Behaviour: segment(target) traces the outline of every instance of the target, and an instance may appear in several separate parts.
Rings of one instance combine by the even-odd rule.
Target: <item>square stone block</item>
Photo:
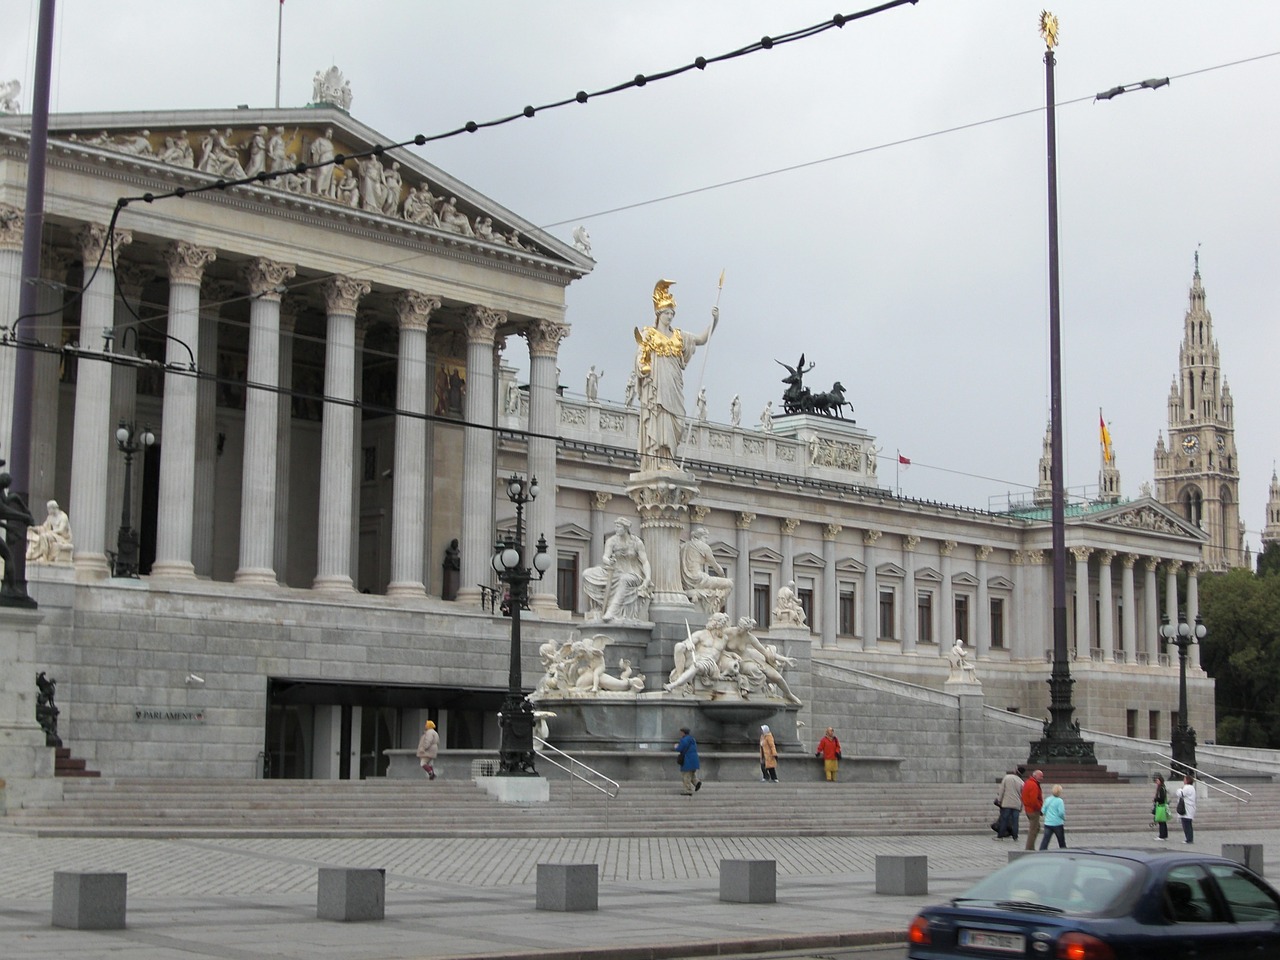
[[[722,859],[719,866],[720,884],[720,900],[725,902],[748,903],[776,903],[776,862],[772,860],[740,860]]]
[[[322,868],[318,869],[317,914],[318,919],[341,921],[363,921],[383,919],[385,914],[385,870],[366,868]]]
[[[90,873],[57,871],[54,875],[52,914],[52,926],[65,928],[95,930],[125,928],[127,873]]]
[[[1224,843],[1221,848],[1223,857],[1233,860],[1247,867],[1260,876],[1264,876],[1264,867],[1263,844]]]
[[[536,909],[541,910],[567,912],[594,911],[598,909],[598,864],[558,864],[538,863],[537,868]]]
[[[877,855],[875,863],[876,894],[899,895],[919,895],[927,893],[927,856]]]

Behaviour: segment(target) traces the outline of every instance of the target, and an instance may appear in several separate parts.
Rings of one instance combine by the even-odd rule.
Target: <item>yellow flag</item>
[[[1110,464],[1113,460],[1112,439],[1108,428],[1100,409],[1099,413],[1100,435],[1100,441],[1102,446],[1104,462]]]

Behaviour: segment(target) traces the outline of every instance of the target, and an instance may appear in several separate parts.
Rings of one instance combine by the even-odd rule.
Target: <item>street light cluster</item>
[[[113,561],[112,576],[120,578],[138,578],[139,546],[137,533],[132,527],[130,514],[132,495],[132,457],[156,443],[156,437],[149,427],[144,425],[141,431],[137,430],[136,424],[122,419],[114,435],[117,447],[124,455],[124,476],[121,524],[118,536],[117,551]]]
[[[516,509],[515,536],[499,541],[490,564],[506,589],[511,622],[511,636],[508,691],[502,705],[500,716],[501,738],[499,776],[536,776],[533,742],[533,707],[522,691],[521,648],[521,612],[527,604],[529,582],[541,581],[552,564],[544,534],[539,536],[530,568],[524,564],[524,506],[538,497],[539,489],[536,478],[526,480],[514,474],[506,482],[505,493]]]

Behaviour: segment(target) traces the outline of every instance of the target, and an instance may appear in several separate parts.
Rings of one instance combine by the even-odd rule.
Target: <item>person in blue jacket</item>
[[[1042,810],[1044,828],[1045,832],[1039,846],[1040,851],[1046,850],[1051,837],[1057,837],[1058,848],[1065,848],[1065,806],[1061,796],[1063,788],[1059,785],[1054,785],[1050,797],[1044,800]]]
[[[681,727],[680,731],[682,736],[675,746],[682,777],[683,793],[688,796],[692,796],[695,792],[701,789],[702,782],[699,776],[700,764],[696,741],[687,727]]]

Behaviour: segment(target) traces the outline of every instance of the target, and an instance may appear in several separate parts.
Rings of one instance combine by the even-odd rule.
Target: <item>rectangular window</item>
[[[576,554],[561,554],[558,559],[556,587],[557,595],[557,604],[561,610],[578,612],[579,558]]]
[[[753,584],[753,617],[762,628],[770,623],[772,603],[770,587],[768,582]]]
[[[879,590],[879,638],[893,639],[895,635],[895,594],[892,588]]]
[[[1130,738],[1136,738],[1138,734],[1138,711],[1134,709],[1126,710],[1126,735]]]
[[[1148,738],[1154,740],[1159,739],[1159,722],[1160,712],[1156,710],[1149,711]]]
[[[367,483],[376,481],[377,477],[377,450],[376,446],[366,446],[362,448],[362,482]]]
[[[851,637],[856,635],[856,596],[854,584],[842,583],[839,588],[838,609],[838,635]]]
[[[814,590],[810,587],[802,587],[798,586],[796,590],[797,598],[801,605],[805,615],[806,622],[812,632],[817,629],[814,614]]]
[[[1004,623],[1004,598],[991,598],[990,603],[990,644],[992,649],[1001,649],[1005,648]]]
[[[954,599],[954,610],[955,614],[954,621],[956,638],[965,642],[966,646],[970,644],[969,617],[969,597],[965,595],[956,595]]]
[[[923,591],[918,593],[917,600],[917,642],[922,643],[932,643],[934,639],[933,630],[933,596],[931,592]]]

